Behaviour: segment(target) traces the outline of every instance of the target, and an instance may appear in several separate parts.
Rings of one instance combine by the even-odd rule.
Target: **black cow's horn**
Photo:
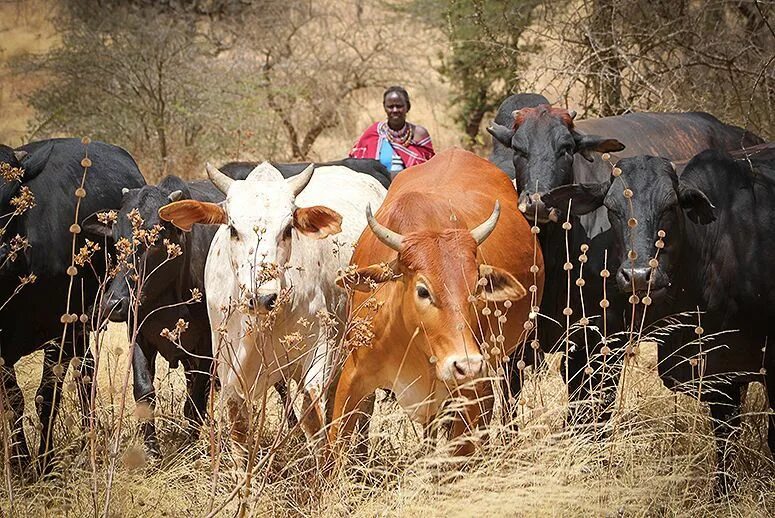
[[[311,179],[314,171],[314,164],[310,164],[299,174],[288,179],[287,182],[292,192],[294,197],[298,196],[303,190],[307,186]]]
[[[379,240],[387,246],[396,251],[400,251],[404,237],[402,235],[397,233],[378,223],[373,215],[370,204],[367,204],[366,211],[366,215],[369,226]]]
[[[231,186],[234,180],[223,173],[213,166],[207,161],[206,166],[207,174],[212,183],[224,194],[228,194],[229,187]]]
[[[574,110],[569,110],[568,112],[571,119],[575,119],[577,112]]]
[[[122,189],[122,196],[126,195],[129,191],[130,189],[125,187],[123,188]]]
[[[499,218],[500,212],[500,205],[498,200],[496,200],[493,211],[486,221],[481,224],[470,231],[472,236],[476,242],[477,245],[480,245],[487,239],[494,229]]]
[[[168,195],[168,198],[170,202],[174,202],[180,200],[183,194],[181,190],[175,190]]]
[[[13,154],[18,162],[20,162],[25,158],[28,156],[28,152],[23,150],[14,150]]]

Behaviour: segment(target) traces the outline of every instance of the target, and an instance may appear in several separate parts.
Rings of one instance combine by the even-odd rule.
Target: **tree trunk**
[[[606,116],[617,115],[623,113],[626,107],[622,106],[622,65],[618,56],[615,28],[615,20],[616,0],[592,0],[592,14],[589,20],[587,39],[590,49],[594,56],[592,63],[592,78],[600,105],[600,116]]]

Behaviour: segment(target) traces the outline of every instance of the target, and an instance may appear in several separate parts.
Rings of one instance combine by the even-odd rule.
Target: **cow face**
[[[159,210],[160,217],[185,231],[189,231],[194,223],[224,225],[220,231],[227,242],[228,264],[235,276],[240,290],[240,301],[245,309],[262,313],[271,312],[285,287],[285,277],[282,273],[288,264],[294,243],[301,239],[321,239],[341,231],[341,217],[337,212],[322,206],[300,208],[295,205],[296,197],[310,181],[313,170],[311,165],[299,175],[285,180],[277,169],[266,162],[256,167],[244,181],[235,181],[208,164],[207,171],[214,184],[226,194],[225,202],[218,204],[188,200],[169,204]]]
[[[681,244],[685,239],[685,216],[696,223],[707,224],[715,220],[714,207],[703,192],[687,185],[681,185],[671,162],[662,158],[647,156],[640,156],[621,160],[616,164],[623,174],[604,184],[580,184],[561,187],[545,195],[542,200],[550,207],[567,207],[568,199],[574,199],[571,205],[573,214],[584,214],[604,205],[608,210],[608,214],[621,256],[621,265],[615,277],[620,291],[644,295],[650,290],[649,295],[654,300],[659,300],[673,281],[676,265],[681,252]],[[659,248],[657,260],[653,260]]]
[[[615,139],[607,139],[591,135],[581,135],[575,131],[573,123],[575,112],[543,105],[532,108],[524,108],[514,112],[514,128],[508,128],[494,123],[487,129],[498,141],[513,150],[513,159],[516,175],[515,184],[520,195],[519,208],[530,220],[537,218],[538,222],[557,221],[557,211],[549,210],[540,199],[540,195],[560,186],[571,184],[573,180],[573,167],[574,155],[578,153],[588,160],[592,162],[591,152],[613,152],[623,150],[625,146]]]
[[[339,279],[339,285],[367,292],[376,284],[393,281],[390,307],[400,312],[404,327],[412,336],[411,345],[413,353],[422,355],[422,363],[434,363],[437,378],[450,386],[478,377],[483,371],[484,359],[474,334],[480,329],[476,314],[485,302],[500,302],[520,299],[526,295],[525,289],[514,276],[502,269],[477,263],[477,247],[493,230],[499,214],[498,205],[489,219],[473,230],[459,229],[413,232],[402,236],[379,224],[369,210],[367,216],[371,229],[383,243],[398,251],[397,259],[387,268],[377,265],[368,266]]]
[[[127,257],[106,289],[103,299],[102,313],[115,322],[124,322],[128,318],[132,298],[138,295],[140,304],[149,299],[154,299],[163,292],[176,289],[175,282],[180,279],[181,272],[171,270],[183,268],[181,261],[170,255],[169,245],[185,246],[183,232],[169,223],[160,219],[158,212],[160,208],[169,203],[190,197],[186,184],[174,177],[168,177],[157,186],[146,186],[136,189],[124,189],[121,206],[115,221],[106,225],[91,217],[84,223],[84,228],[91,234],[113,239],[115,243],[134,243],[133,253]],[[138,279],[143,279],[141,293],[136,293]],[[170,266],[162,269],[158,268],[169,258]],[[175,293],[181,299],[182,293]]]

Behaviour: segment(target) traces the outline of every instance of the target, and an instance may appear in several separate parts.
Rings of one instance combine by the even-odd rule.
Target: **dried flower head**
[[[97,215],[98,222],[104,225],[109,226],[115,223],[118,217],[116,211],[111,210],[106,212],[99,212]]]
[[[101,249],[98,244],[87,239],[85,241],[85,245],[81,247],[79,251],[74,258],[74,261],[77,265],[82,266],[91,261],[93,254]]]
[[[28,186],[22,186],[20,189],[18,194],[10,200],[10,204],[15,207],[13,214],[15,215],[19,215],[32,208],[36,205],[34,195]]]
[[[12,167],[8,162],[4,162],[0,164],[0,174],[5,182],[20,181],[24,173],[24,169],[17,167]]]

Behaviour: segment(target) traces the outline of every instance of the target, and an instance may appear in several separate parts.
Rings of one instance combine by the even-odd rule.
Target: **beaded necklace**
[[[391,129],[388,125],[386,125],[387,133],[386,133],[388,140],[392,142],[400,145],[405,146],[411,142],[413,138],[413,126],[407,123],[405,123],[403,127],[399,130],[395,130]]]

